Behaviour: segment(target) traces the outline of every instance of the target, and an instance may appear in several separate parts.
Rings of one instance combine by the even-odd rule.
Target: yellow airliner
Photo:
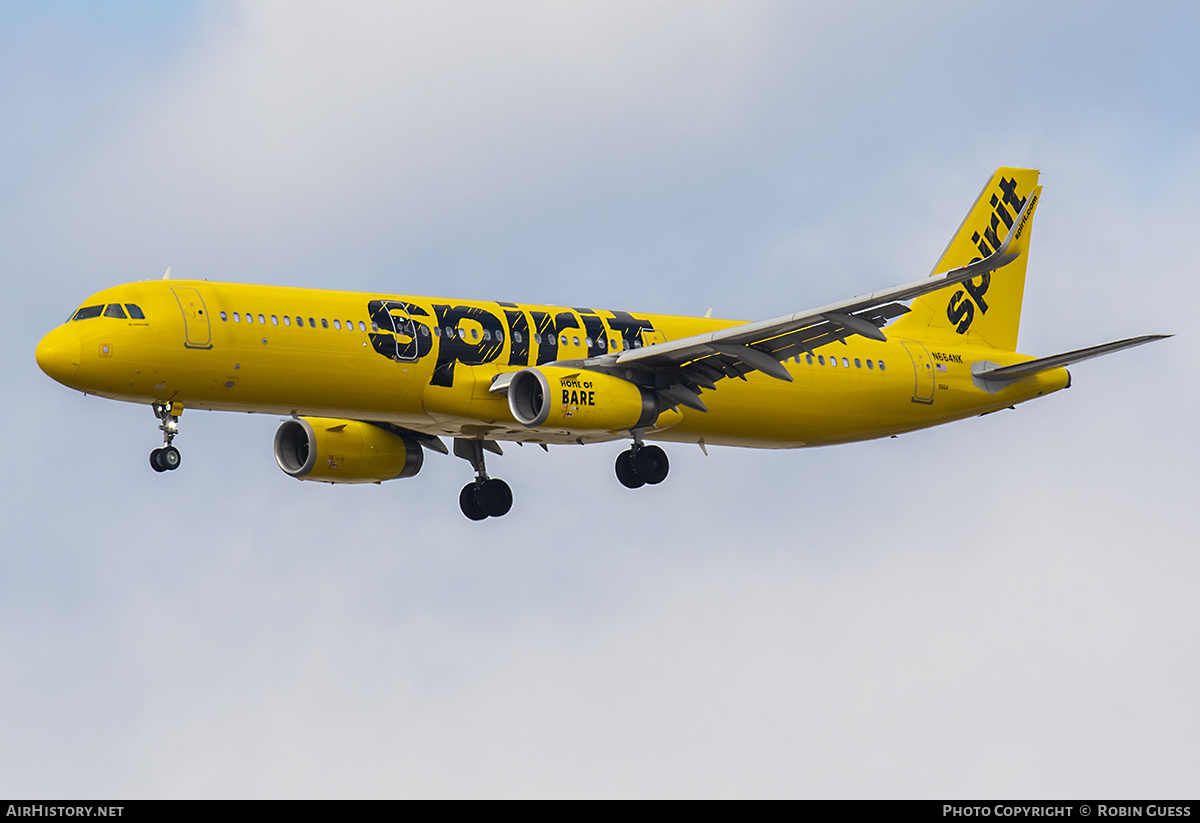
[[[336,483],[378,482],[417,474],[426,449],[449,453],[442,437],[452,438],[454,454],[469,460],[477,476],[460,493],[461,510],[474,521],[507,513],[513,500],[507,483],[486,473],[483,452],[502,453],[498,441],[538,444],[582,444],[632,439],[615,463],[618,481],[630,488],[663,482],[669,470],[666,453],[648,441],[770,448],[810,447],[883,437],[999,410],[1070,386],[1066,365],[1168,336],[1143,336],[1037,359],[1016,352],[1032,220],[1041,195],[1036,169],[1000,168],[993,174],[927,279],[813,309],[753,323],[603,310],[168,279],[125,284],[96,293],[36,346],[37,363],[54,380],[84,393],[153,406],[165,443],[149,455],[152,467],[159,472],[178,468],[181,456],[173,443],[184,408],[287,415],[274,438],[275,457],[282,470],[297,479]]]

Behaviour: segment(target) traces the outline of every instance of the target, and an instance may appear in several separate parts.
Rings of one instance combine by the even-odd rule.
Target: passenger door
[[[935,390],[935,376],[931,358],[926,348],[922,344],[913,342],[902,342],[912,361],[915,378],[915,386],[912,402],[927,404],[932,404]]]
[[[204,302],[197,289],[189,287],[172,287],[173,292],[180,306],[185,325],[185,348],[212,349],[211,330],[208,316]]]

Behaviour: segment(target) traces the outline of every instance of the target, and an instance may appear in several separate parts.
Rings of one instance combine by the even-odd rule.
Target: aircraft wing
[[[804,311],[740,325],[721,330],[623,352],[616,356],[617,365],[679,365],[718,354],[723,355],[722,363],[744,357],[745,371],[758,369],[786,380],[791,380],[777,363],[781,360],[857,333],[881,341],[887,339],[880,328],[888,321],[907,312],[908,308],[900,303],[1000,268],[1016,259],[1017,254],[998,251],[991,256],[966,266],[904,285]],[[776,369],[760,366],[761,360],[741,349],[751,348],[771,358],[777,365]]]
[[[1007,251],[1037,200],[1030,197],[1001,246],[992,255],[967,265],[927,277],[922,280],[800,312],[623,352],[596,365],[653,369],[667,379],[655,381],[657,390],[672,401],[706,412],[698,396],[701,388],[715,389],[715,382],[726,377],[741,377],[755,369],[785,382],[792,379],[780,361],[856,334],[880,341],[887,339],[880,328],[890,320],[909,311],[901,302],[951,286],[999,269],[1017,259],[1019,253]]]

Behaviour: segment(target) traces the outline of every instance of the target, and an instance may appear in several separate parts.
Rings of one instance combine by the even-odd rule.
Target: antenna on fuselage
[[[165,272],[162,279],[166,280],[170,279],[170,275],[171,271],[170,267],[168,267]]]

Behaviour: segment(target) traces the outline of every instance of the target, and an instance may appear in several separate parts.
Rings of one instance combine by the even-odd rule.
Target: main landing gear
[[[615,467],[618,480],[627,488],[638,488],[644,485],[654,485],[660,483],[667,477],[669,470],[669,462],[665,451],[657,446],[646,446],[642,444],[639,432],[634,431],[634,443],[631,448],[623,452],[617,457]]]
[[[500,455],[499,446],[492,441],[471,440],[462,438],[454,438],[454,454],[470,462],[476,473],[475,481],[464,486],[459,495],[460,507],[466,517],[474,521],[478,521],[491,517],[502,517],[512,508],[513,496],[510,487],[500,478],[489,478],[486,472],[483,453],[485,448]]]
[[[153,450],[150,454],[149,459],[151,467],[157,472],[172,471],[178,468],[181,462],[180,451],[171,444],[178,431],[178,418],[182,413],[182,404],[154,404],[152,408],[155,414],[161,420],[159,428],[164,434],[164,448]]]

